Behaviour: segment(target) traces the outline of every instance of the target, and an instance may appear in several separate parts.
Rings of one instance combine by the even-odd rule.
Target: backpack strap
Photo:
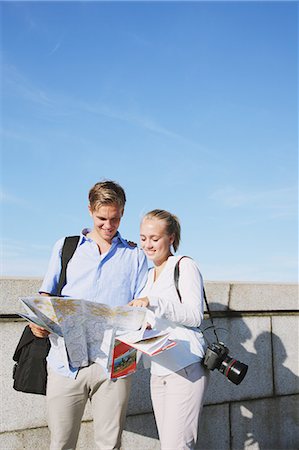
[[[80,236],[70,236],[65,238],[64,243],[62,248],[61,259],[61,270],[56,295],[61,295],[61,292],[67,281],[66,278],[66,272],[67,266],[75,251],[79,242]]]

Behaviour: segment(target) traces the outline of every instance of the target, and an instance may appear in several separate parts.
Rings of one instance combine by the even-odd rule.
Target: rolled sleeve
[[[138,265],[139,267],[137,277],[135,290],[133,298],[139,298],[141,292],[144,287],[147,280],[148,272],[148,267],[146,258],[144,253],[142,250],[138,249],[139,254],[138,257]]]
[[[38,293],[46,293],[55,295],[57,288],[60,274],[61,270],[61,253],[64,241],[65,238],[60,238],[55,244],[53,248],[48,267],[46,274],[44,278],[41,286]]]

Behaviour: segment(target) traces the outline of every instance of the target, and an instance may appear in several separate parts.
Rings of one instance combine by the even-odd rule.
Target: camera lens
[[[235,359],[231,358],[228,355],[222,362],[221,367],[220,365],[219,371],[224,375],[232,382],[237,385],[241,383],[241,382],[244,378],[246,374],[248,369],[247,365]]]

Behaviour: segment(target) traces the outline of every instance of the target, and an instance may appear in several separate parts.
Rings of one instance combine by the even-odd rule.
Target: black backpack
[[[16,362],[13,369],[13,377],[14,381],[13,388],[18,391],[35,394],[46,395],[47,375],[46,358],[50,349],[50,343],[49,338],[39,338],[33,335],[28,324],[23,331],[22,335],[13,355],[13,360]],[[61,259],[61,271],[57,291],[54,295],[59,296],[66,283],[66,271],[68,263],[72,257],[77,247],[80,236],[71,236],[65,238],[62,250]]]

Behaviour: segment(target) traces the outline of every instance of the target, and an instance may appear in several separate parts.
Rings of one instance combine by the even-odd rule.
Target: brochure
[[[123,335],[117,336],[117,339],[125,344],[129,345],[134,348],[149,356],[153,356],[158,354],[175,346],[176,342],[169,339],[169,333],[167,332],[160,331],[153,329],[149,329],[151,330],[146,329],[141,339],[137,341],[131,342],[133,341],[128,340],[127,335]]]
[[[111,379],[123,378],[135,372],[137,368],[137,350],[131,346],[122,342],[115,338],[114,342],[113,353],[111,363],[109,368],[108,366],[108,373]]]
[[[137,368],[137,350],[149,356],[153,356],[158,354],[175,346],[176,342],[169,339],[169,333],[164,331],[160,331],[152,329],[145,329],[141,339],[136,342],[131,340],[133,335],[132,333],[117,335],[114,339],[113,347],[111,351],[111,357],[108,366],[108,374],[111,379],[121,378],[129,375],[135,372]]]

